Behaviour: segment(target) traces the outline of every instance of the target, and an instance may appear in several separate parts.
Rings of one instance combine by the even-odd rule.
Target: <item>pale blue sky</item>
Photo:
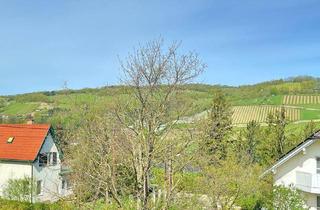
[[[124,57],[133,47],[152,39],[162,36],[166,41],[181,40],[185,50],[196,50],[209,68],[197,81],[212,84],[224,84],[231,85],[250,84],[266,80],[302,75],[320,76],[320,1],[316,0],[260,0],[218,0],[196,0],[192,1],[184,0],[161,0],[157,1],[129,0],[52,0],[0,0],[0,94],[12,94],[43,90],[54,90],[61,89],[63,82],[68,81],[69,88],[96,87],[111,84],[117,84],[119,77],[119,64],[117,56]]]

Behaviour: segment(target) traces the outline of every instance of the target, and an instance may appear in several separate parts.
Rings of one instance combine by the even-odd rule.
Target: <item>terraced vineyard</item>
[[[266,105],[264,106],[237,106],[233,107],[233,112],[234,110],[233,117],[233,123],[236,124],[242,124],[247,123],[253,120],[254,120],[261,123],[262,122],[266,122],[266,119],[269,113],[275,113],[275,112],[280,110],[281,108],[280,106],[276,106]],[[289,108],[285,108],[286,110],[286,117],[291,121],[295,121],[300,120],[300,109]]]
[[[290,105],[307,104],[320,104],[320,96],[314,95],[285,95],[283,98],[283,104]]]

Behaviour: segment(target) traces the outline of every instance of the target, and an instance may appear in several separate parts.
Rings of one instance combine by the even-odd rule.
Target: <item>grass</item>
[[[320,119],[320,110],[305,110],[305,109],[301,111],[301,120],[311,120]]]
[[[26,202],[21,202],[9,200],[1,199],[0,197],[0,210],[70,210],[75,209],[72,205],[65,203],[59,202],[61,203],[54,203],[50,204],[46,203],[37,203],[33,204]]]
[[[39,105],[38,103],[22,103],[14,102],[12,103],[11,103],[7,106],[2,109],[1,112],[2,114],[13,115],[19,115],[28,114],[36,110]]]

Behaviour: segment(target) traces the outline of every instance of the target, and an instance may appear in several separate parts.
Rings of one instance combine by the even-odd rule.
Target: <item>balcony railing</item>
[[[296,174],[296,187],[301,190],[307,192],[320,194],[320,174],[310,173],[297,171]]]

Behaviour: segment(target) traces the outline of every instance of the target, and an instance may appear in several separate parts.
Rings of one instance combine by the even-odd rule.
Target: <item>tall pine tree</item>
[[[273,153],[274,158],[278,159],[280,157],[285,153],[287,141],[287,136],[286,138],[285,131],[286,127],[288,124],[288,122],[286,118],[286,111],[284,107],[281,107],[281,110],[276,112],[275,114],[270,114],[268,117],[268,125],[269,133],[271,134],[271,138],[273,138],[274,144],[274,155]]]
[[[233,113],[231,105],[227,100],[224,94],[219,90],[214,96],[212,104],[210,110],[206,128],[206,150],[209,155],[215,155],[220,159],[224,159],[226,155],[226,147],[228,143],[227,135],[231,132],[232,128],[232,115]]]
[[[245,133],[246,143],[246,147],[247,147],[246,151],[252,163],[257,163],[259,160],[259,158],[257,154],[257,147],[259,143],[259,138],[260,124],[255,121],[250,121],[247,125]]]

